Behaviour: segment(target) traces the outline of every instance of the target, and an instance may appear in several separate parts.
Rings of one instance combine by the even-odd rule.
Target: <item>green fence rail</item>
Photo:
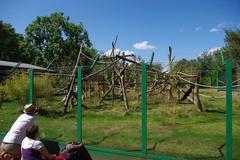
[[[226,159],[228,160],[232,160],[232,62],[231,60],[227,60],[226,63],[226,111],[227,115],[226,120]]]
[[[82,73],[80,65],[78,68],[78,81],[77,92],[78,90],[77,97],[77,102],[78,100],[77,107],[78,107],[77,112],[77,138],[78,142],[82,142],[82,105],[81,107],[82,101],[81,97],[82,93]]]
[[[180,158],[157,155],[149,154],[147,152],[147,71],[146,64],[142,64],[142,124],[141,128],[142,132],[141,141],[141,151],[139,152],[132,152],[128,151],[118,150],[103,148],[99,148],[91,146],[87,146],[87,147],[90,151],[107,153],[111,154],[128,156],[133,157],[138,157],[151,159],[155,159],[170,160],[178,159]],[[227,60],[225,64],[226,74],[226,158],[227,160],[231,160],[232,158],[232,62],[231,60]],[[81,107],[82,101],[82,71],[80,65],[78,68],[78,72],[77,76],[78,80],[78,90],[77,99],[78,103],[77,118],[77,140],[82,143],[82,105]],[[34,91],[33,88],[34,88],[33,84],[34,82],[33,77],[34,71],[31,69],[29,73],[29,103],[33,103],[34,99],[33,98]],[[3,133],[0,133],[0,138],[2,139],[4,135]]]
[[[33,94],[34,84],[33,73],[33,69],[30,69],[29,76],[29,103],[32,104],[33,102]]]
[[[141,128],[142,132],[142,136],[141,143],[142,141],[142,146],[141,150],[143,155],[146,155],[147,153],[147,71],[146,64],[142,64],[142,130]]]

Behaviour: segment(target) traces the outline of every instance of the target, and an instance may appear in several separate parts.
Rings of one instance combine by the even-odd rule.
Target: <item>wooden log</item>
[[[99,81],[97,82],[98,92],[98,98],[100,99],[101,94]]]
[[[64,113],[68,112],[67,111],[68,104],[71,96],[72,94],[73,87],[76,76],[76,73],[80,58],[80,57],[82,50],[83,44],[81,44],[77,60],[76,61],[75,67],[74,68],[72,72],[72,77],[69,87],[70,85],[67,96],[66,95],[66,99],[64,103]]]
[[[130,62],[139,66],[143,65],[139,63],[134,61],[134,60],[129,59],[119,55],[116,55],[117,58],[124,60],[128,62]],[[164,74],[162,72],[155,68],[150,66],[151,65],[147,65],[147,69],[149,69],[153,71],[157,72],[161,74]]]
[[[203,110],[199,95],[199,86],[197,84],[199,84],[200,78],[200,73],[199,76],[198,76],[195,84],[197,85],[195,85],[194,90],[194,103],[197,108],[198,113],[199,112],[202,112]]]
[[[91,98],[91,82],[92,81],[88,80],[88,94],[90,100]]]
[[[102,103],[104,99],[111,91],[113,86],[110,86],[110,87],[103,96],[101,100],[100,99],[99,103]]]
[[[116,71],[118,78],[120,86],[120,90],[123,97],[122,96],[124,103],[124,105],[127,110],[129,109],[127,95],[126,96],[126,91],[124,83],[124,72],[128,65],[129,64],[126,64],[123,69],[119,71],[117,69]]]
[[[123,81],[124,81],[124,75],[122,75],[121,78],[121,84],[122,88],[121,86],[122,90],[123,97],[124,103],[124,105],[127,110],[129,109],[128,101],[125,88]]]
[[[112,71],[112,87],[113,85],[112,90],[112,97],[116,96],[115,95],[114,87],[115,85],[115,77],[114,66],[113,64]],[[114,98],[112,98],[112,108],[114,104]]]

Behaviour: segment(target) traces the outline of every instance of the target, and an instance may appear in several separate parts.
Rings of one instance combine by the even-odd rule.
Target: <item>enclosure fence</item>
[[[147,145],[148,143],[148,125],[147,120],[148,122],[147,107],[147,85],[148,81],[147,76],[148,72],[147,71],[147,65],[142,63],[141,70],[142,73],[141,78],[141,85],[142,83],[141,90],[142,94],[141,103],[141,138],[140,140],[141,144],[140,151],[123,151],[125,150],[107,148],[91,146],[87,146],[87,149],[94,152],[105,153],[132,157],[136,157],[148,159],[155,159],[168,160],[183,159],[178,157],[173,157],[148,153]],[[226,160],[232,160],[232,143],[233,136],[232,129],[232,88],[233,84],[232,79],[232,61],[228,59],[225,63],[225,68],[226,74],[225,72],[226,84],[225,88],[226,96],[226,127],[225,125],[226,131]],[[78,142],[84,142],[83,135],[84,130],[83,129],[82,102],[82,93],[83,83],[82,68],[80,65],[77,69],[77,117],[76,121],[77,127],[75,135],[76,135]],[[34,103],[34,74],[35,74],[34,70],[30,69],[29,76],[29,103]],[[0,138],[2,139],[5,134],[1,133]],[[217,87],[218,85],[218,81],[216,81]]]
[[[168,160],[173,159],[180,159],[178,158],[171,157],[159,155],[148,154],[147,149],[147,69],[146,64],[142,64],[142,104],[141,102],[142,108],[141,131],[141,152],[133,152],[103,148],[99,148],[91,146],[87,146],[87,147],[90,151],[94,151],[107,153],[128,156],[135,157],[139,157],[151,159],[160,159],[164,160],[164,159]],[[232,62],[231,60],[227,60],[225,65],[226,69],[226,116],[227,114],[226,121],[226,158],[227,160],[231,160],[232,158]],[[81,66],[79,66],[78,69],[77,79],[78,81],[78,87],[77,92],[78,90],[77,98],[78,102],[77,117],[77,138],[79,142],[82,142],[82,105],[81,107],[82,101],[82,73]],[[29,78],[30,84],[30,88],[29,103],[33,103],[33,96],[34,92],[33,85],[33,69],[32,71],[31,69]]]

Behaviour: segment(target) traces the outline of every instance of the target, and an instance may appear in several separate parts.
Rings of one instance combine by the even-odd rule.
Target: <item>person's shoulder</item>
[[[44,146],[42,142],[38,140],[30,139],[32,138],[25,137],[22,142],[22,147],[24,148],[28,148],[39,149],[43,147]]]
[[[34,140],[34,143],[38,145],[39,144],[44,144],[39,140]]]
[[[29,141],[28,137],[26,137],[22,140],[22,144],[27,143],[25,142]]]
[[[21,117],[23,119],[34,119],[34,116],[32,115],[28,115],[30,114],[22,113],[24,114],[20,115],[19,119]]]
[[[23,149],[24,148],[31,148],[32,143],[31,140],[27,137],[25,137],[22,141],[21,145]]]
[[[45,146],[44,145],[40,140],[32,140],[34,141],[33,144],[33,148],[38,149],[39,149]]]

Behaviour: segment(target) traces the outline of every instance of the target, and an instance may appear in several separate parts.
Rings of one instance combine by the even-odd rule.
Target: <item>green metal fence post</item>
[[[227,60],[226,63],[226,114],[227,112],[226,121],[226,159],[228,160],[232,160],[232,62],[231,60]]]
[[[33,102],[33,82],[34,84],[33,75],[33,69],[30,69],[29,76],[29,103],[32,104]]]
[[[82,101],[81,103],[82,89],[82,77],[81,68],[82,67],[78,66],[78,78],[77,82],[78,80],[77,99],[77,103],[78,107],[77,114],[77,138],[78,142],[82,142],[82,110],[81,105]]]
[[[143,155],[146,155],[147,153],[147,71],[146,64],[142,64],[142,135],[141,140],[142,146],[141,150]]]

